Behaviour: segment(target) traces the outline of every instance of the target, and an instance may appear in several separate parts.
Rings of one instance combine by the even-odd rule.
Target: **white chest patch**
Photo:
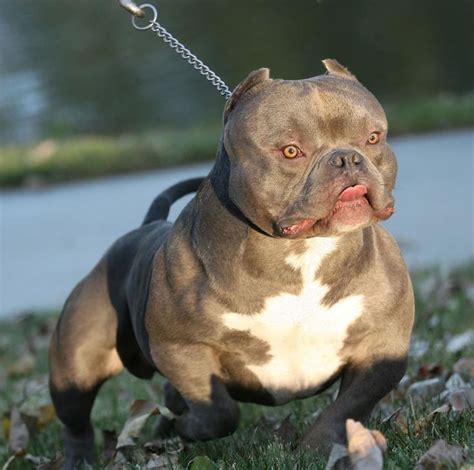
[[[229,328],[248,332],[252,335],[266,342],[270,348],[271,359],[263,364],[257,365],[247,364],[247,368],[255,374],[263,386],[281,402],[291,398],[292,394],[316,389],[323,384],[343,365],[339,353],[346,337],[349,326],[361,315],[363,308],[363,295],[357,295],[345,297],[330,307],[325,306],[320,303],[330,288],[315,280],[315,274],[324,257],[336,249],[337,238],[314,238],[307,241],[307,250],[302,254],[289,256],[285,261],[295,269],[300,270],[303,278],[303,288],[298,295],[286,293],[266,299],[264,308],[253,316],[230,312],[224,315],[224,323]]]

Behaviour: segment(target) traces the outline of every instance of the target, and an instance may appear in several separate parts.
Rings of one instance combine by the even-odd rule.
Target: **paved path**
[[[25,190],[0,192],[0,252],[1,260],[0,283],[0,318],[30,309],[58,308],[75,283],[88,272],[105,250],[118,236],[139,225],[151,201],[157,193],[176,181],[193,176],[206,174],[211,164],[202,164],[188,167],[58,186],[39,191]],[[395,192],[397,212],[386,224],[400,241],[410,266],[430,263],[453,264],[474,255],[473,242],[473,190],[474,130],[452,132],[393,139],[391,143],[399,159],[399,181]],[[172,210],[173,219],[187,200],[182,200]]]

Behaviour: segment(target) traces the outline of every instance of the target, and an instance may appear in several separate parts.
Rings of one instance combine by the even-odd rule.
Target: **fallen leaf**
[[[408,423],[403,411],[401,407],[396,410],[390,415],[383,419],[382,423],[386,424],[387,423],[393,423],[404,433],[408,433]]]
[[[412,338],[410,345],[410,351],[409,353],[411,357],[418,358],[422,356],[428,351],[429,347],[429,342],[426,340],[419,338],[418,338],[413,335]]]
[[[9,434],[10,428],[10,413],[6,412],[2,414],[2,433],[3,437],[5,440],[6,441]]]
[[[451,392],[448,396],[448,401],[454,411],[463,411],[469,409],[474,409],[474,389],[464,389],[462,390],[455,390]]]
[[[107,466],[107,470],[122,470],[127,467],[128,461],[123,452],[119,451],[116,451],[113,457],[113,461]]]
[[[131,405],[128,418],[117,440],[116,450],[129,446],[134,446],[135,442],[134,440],[138,438],[142,429],[149,417],[160,414],[173,420],[174,416],[167,408],[145,400],[136,400]]]
[[[191,461],[190,470],[216,470],[218,467],[215,463],[206,456],[197,456]]]
[[[9,435],[8,442],[10,450],[16,455],[19,456],[24,454],[27,448],[29,440],[29,433],[28,429],[21,416],[17,408],[13,408],[11,411],[10,418]]]
[[[7,369],[7,375],[10,377],[14,377],[28,374],[32,372],[36,364],[36,360],[34,356],[30,353],[26,352],[17,360],[11,364]]]
[[[12,462],[16,459],[16,455],[11,455],[7,460],[2,467],[2,470],[7,470]]]
[[[371,431],[364,427],[361,423],[348,419],[346,422],[346,428],[348,443],[348,454],[354,470],[381,470],[383,467],[383,452],[387,447],[386,441],[383,435],[378,431]]]
[[[396,388],[396,389],[405,390],[407,389],[411,382],[411,379],[409,375],[407,374],[405,374],[397,385]]]
[[[445,440],[438,440],[419,460],[415,468],[417,470],[431,470],[444,468],[447,466],[451,466],[458,467],[467,457],[467,450],[460,447],[447,444]]]
[[[444,382],[439,378],[433,378],[413,383],[408,387],[407,394],[414,399],[423,399],[429,396],[432,396],[440,392],[444,387]]]
[[[474,357],[468,357],[466,358],[462,358],[457,361],[453,367],[453,371],[457,373],[466,378],[470,379],[474,378]]]
[[[166,453],[171,454],[177,454],[183,451],[185,447],[184,442],[179,436],[175,436],[170,438],[164,439],[165,449]]]
[[[328,461],[326,465],[325,470],[334,470],[337,468],[345,467],[349,466],[349,461],[348,452],[346,447],[340,444],[334,444],[331,450]]]
[[[445,387],[448,391],[453,391],[455,390],[469,388],[470,386],[462,379],[461,375],[457,373],[453,373],[446,382]]]
[[[160,454],[162,455],[155,454],[151,454],[151,456],[147,463],[145,467],[147,469],[163,470],[168,469],[176,469],[178,464],[178,459],[176,455]]]
[[[296,439],[297,433],[297,429],[291,421],[291,414],[287,415],[283,420],[274,430],[275,436],[280,439],[284,443],[294,443]]]
[[[409,429],[408,422],[408,421],[405,415],[401,412],[396,415],[393,421],[396,425],[403,433],[407,434]]]
[[[56,452],[55,458],[50,461],[51,462],[46,462],[38,465],[35,470],[59,470],[63,468],[64,462],[64,457],[62,453],[60,452]]]
[[[474,330],[470,329],[460,334],[454,336],[448,341],[446,346],[446,350],[451,353],[455,353],[460,351],[474,344]]]
[[[34,380],[26,382],[23,389],[25,397],[18,409],[31,430],[38,431],[42,429],[50,423],[56,416],[54,407],[51,401],[47,380]]]
[[[420,380],[423,380],[435,377],[439,377],[442,373],[442,367],[438,364],[424,364],[419,367],[416,378]]]
[[[23,459],[33,464],[37,468],[40,466],[44,467],[46,465],[51,463],[52,462],[49,458],[42,456],[37,456],[30,454],[26,454]]]
[[[444,404],[436,409],[425,416],[415,421],[413,425],[413,431],[418,435],[424,431],[433,421],[437,415],[450,413],[451,409],[450,404]]]
[[[165,445],[165,440],[160,438],[157,438],[152,441],[146,442],[144,445],[145,450],[150,453],[160,454],[160,453],[164,452],[166,448]]]

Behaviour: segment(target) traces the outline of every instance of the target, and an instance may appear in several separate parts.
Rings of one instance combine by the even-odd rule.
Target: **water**
[[[151,201],[161,190],[180,179],[206,174],[210,167],[209,163],[181,168],[58,186],[39,191],[23,190],[1,192],[1,229],[0,316],[7,316],[30,309],[56,308],[61,305],[72,288],[94,265],[107,248],[116,238],[140,224]],[[399,178],[395,193],[397,212],[386,224],[401,243],[403,252],[410,266],[433,264],[452,265],[474,256],[473,199],[474,129],[393,139],[392,144],[399,160]],[[171,218],[174,219],[185,203],[185,198],[173,207]]]
[[[0,141],[4,143],[83,133],[120,133],[162,126],[183,126],[215,120],[221,113],[223,100],[201,76],[151,33],[132,30],[129,15],[113,0],[0,0]],[[211,0],[155,0],[160,12],[159,20],[233,88],[251,70],[264,66],[271,67],[272,76],[291,79],[313,76],[323,72],[321,58],[334,57],[350,68],[371,91],[384,102],[447,93],[461,93],[471,90],[474,55],[468,53],[468,45],[474,43],[473,4],[470,0],[401,0],[381,3],[375,0],[297,0],[242,0],[238,2]]]

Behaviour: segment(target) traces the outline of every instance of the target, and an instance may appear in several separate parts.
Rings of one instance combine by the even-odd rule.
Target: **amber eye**
[[[380,139],[380,133],[378,132],[372,132],[369,136],[367,142],[368,144],[373,145],[378,143]]]
[[[295,145],[286,145],[282,150],[282,152],[285,158],[292,159],[296,157],[301,156],[303,155],[302,151]]]

